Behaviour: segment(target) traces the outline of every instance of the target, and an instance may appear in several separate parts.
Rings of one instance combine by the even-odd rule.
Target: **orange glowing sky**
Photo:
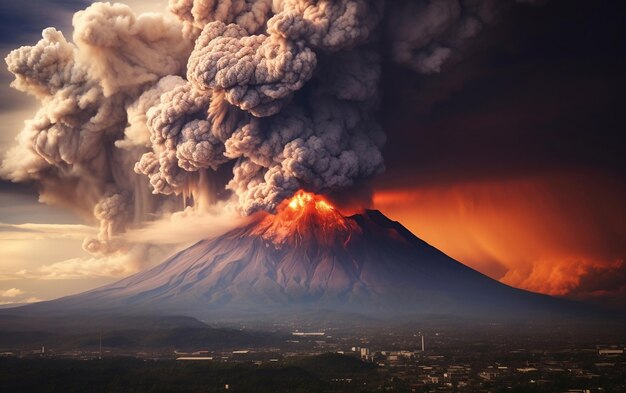
[[[557,173],[507,180],[487,180],[462,182],[454,185],[388,189],[374,192],[373,206],[406,226],[418,236],[458,260],[503,283],[538,292],[582,298],[602,297],[611,291],[624,294],[624,282],[619,280],[608,287],[606,282],[595,283],[599,275],[620,277],[625,269],[626,246],[622,241],[626,236],[626,215],[622,208],[625,194],[622,181],[587,173]]]

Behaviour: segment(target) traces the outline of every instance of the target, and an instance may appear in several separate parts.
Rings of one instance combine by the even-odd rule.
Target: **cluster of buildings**
[[[351,331],[329,328],[321,331],[297,330],[286,335],[281,345],[216,350],[203,348],[192,350],[144,350],[133,353],[112,348],[100,348],[89,351],[74,350],[61,352],[42,348],[27,350],[1,352],[0,356],[35,357],[65,357],[87,359],[116,356],[130,356],[159,360],[163,359],[190,362],[245,363],[263,367],[279,367],[288,364],[290,358],[312,356],[328,353],[334,353],[359,359],[369,365],[367,374],[348,374],[329,376],[328,381],[338,387],[357,384],[384,391],[438,392],[495,392],[520,386],[535,387],[537,391],[576,393],[590,393],[616,391],[626,391],[626,366],[625,343],[612,345],[554,341],[543,337],[515,339],[504,336],[500,339],[486,335],[479,337],[448,332]]]
[[[545,348],[541,350],[523,349],[493,348],[488,354],[467,348],[444,348],[426,351],[418,350],[371,350],[370,348],[354,347],[351,352],[367,361],[375,363],[379,368],[379,372],[385,374],[388,383],[386,390],[395,390],[391,381],[404,381],[403,387],[415,392],[494,392],[504,389],[508,390],[523,385],[541,391],[572,393],[584,393],[618,391],[626,391],[626,358],[624,348],[612,347],[577,348]]]

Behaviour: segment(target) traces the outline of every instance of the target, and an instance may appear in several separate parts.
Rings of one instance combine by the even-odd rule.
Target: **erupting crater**
[[[305,246],[309,244],[315,244],[329,246],[337,243],[346,245],[354,232],[360,229],[343,216],[331,203],[321,196],[301,190],[291,198],[284,201],[279,205],[275,214],[265,213],[264,217],[256,227],[254,233],[273,243],[277,248],[287,243],[291,246]]]

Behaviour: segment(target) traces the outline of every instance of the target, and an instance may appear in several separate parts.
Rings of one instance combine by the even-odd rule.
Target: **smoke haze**
[[[389,59],[419,74],[439,72],[446,63],[460,57],[467,40],[476,36],[505,6],[492,1],[445,0],[428,2],[367,0],[320,1],[288,0],[232,1],[170,0],[168,14],[137,14],[123,4],[95,3],[73,16],[73,43],[55,28],[44,29],[40,42],[11,51],[5,61],[15,78],[12,87],[35,97],[42,105],[20,133],[15,146],[7,153],[1,168],[1,176],[16,182],[35,182],[43,202],[67,207],[99,225],[99,233],[84,240],[84,248],[91,253],[107,255],[128,250],[127,230],[136,233],[155,219],[168,221],[175,212],[202,216],[217,203],[229,203],[243,216],[261,210],[273,211],[280,202],[302,188],[315,192],[330,193],[345,189],[384,171],[382,151],[386,139],[377,117],[383,59]]]

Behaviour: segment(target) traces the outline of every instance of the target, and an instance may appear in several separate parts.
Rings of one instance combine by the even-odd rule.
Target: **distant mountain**
[[[280,316],[307,315],[313,319],[349,316],[377,319],[392,318],[413,318],[420,315],[439,314],[470,317],[519,318],[580,315],[587,310],[579,304],[506,286],[456,261],[418,238],[399,223],[391,220],[378,211],[372,210],[346,217],[322,199],[311,194],[301,193],[278,208],[278,214],[261,213],[251,218],[250,222],[221,236],[201,241],[171,257],[160,265],[117,282],[85,293],[22,307],[19,313],[90,312],[113,312],[187,315],[204,320],[213,321],[221,319],[271,319]]]
[[[223,328],[213,328],[208,326],[149,329],[128,328],[119,330],[104,329],[96,331],[84,331],[79,327],[73,326],[62,331],[53,331],[47,330],[47,325],[39,325],[39,330],[25,330],[14,329],[4,330],[0,327],[0,351],[39,348],[43,346],[54,348],[55,351],[72,350],[97,350],[102,338],[102,346],[107,349],[135,351],[148,348],[155,349],[186,351],[193,351],[204,348],[209,348],[213,350],[278,345],[285,341],[285,337],[279,334],[264,332]],[[35,326],[29,325],[28,329],[33,329]]]
[[[4,304],[0,304],[0,309],[8,309],[22,306],[28,304],[28,303],[23,302],[25,303],[14,303]]]
[[[8,332],[23,332],[44,331],[55,334],[80,333],[94,333],[103,330],[126,330],[130,329],[144,331],[189,328],[193,329],[209,327],[206,324],[194,318],[185,316],[164,315],[139,313],[128,313],[121,310],[112,310],[112,312],[102,312],[96,309],[79,311],[73,310],[65,310],[52,306],[42,310],[37,307],[28,306],[17,309],[1,310],[0,315],[0,336]]]

